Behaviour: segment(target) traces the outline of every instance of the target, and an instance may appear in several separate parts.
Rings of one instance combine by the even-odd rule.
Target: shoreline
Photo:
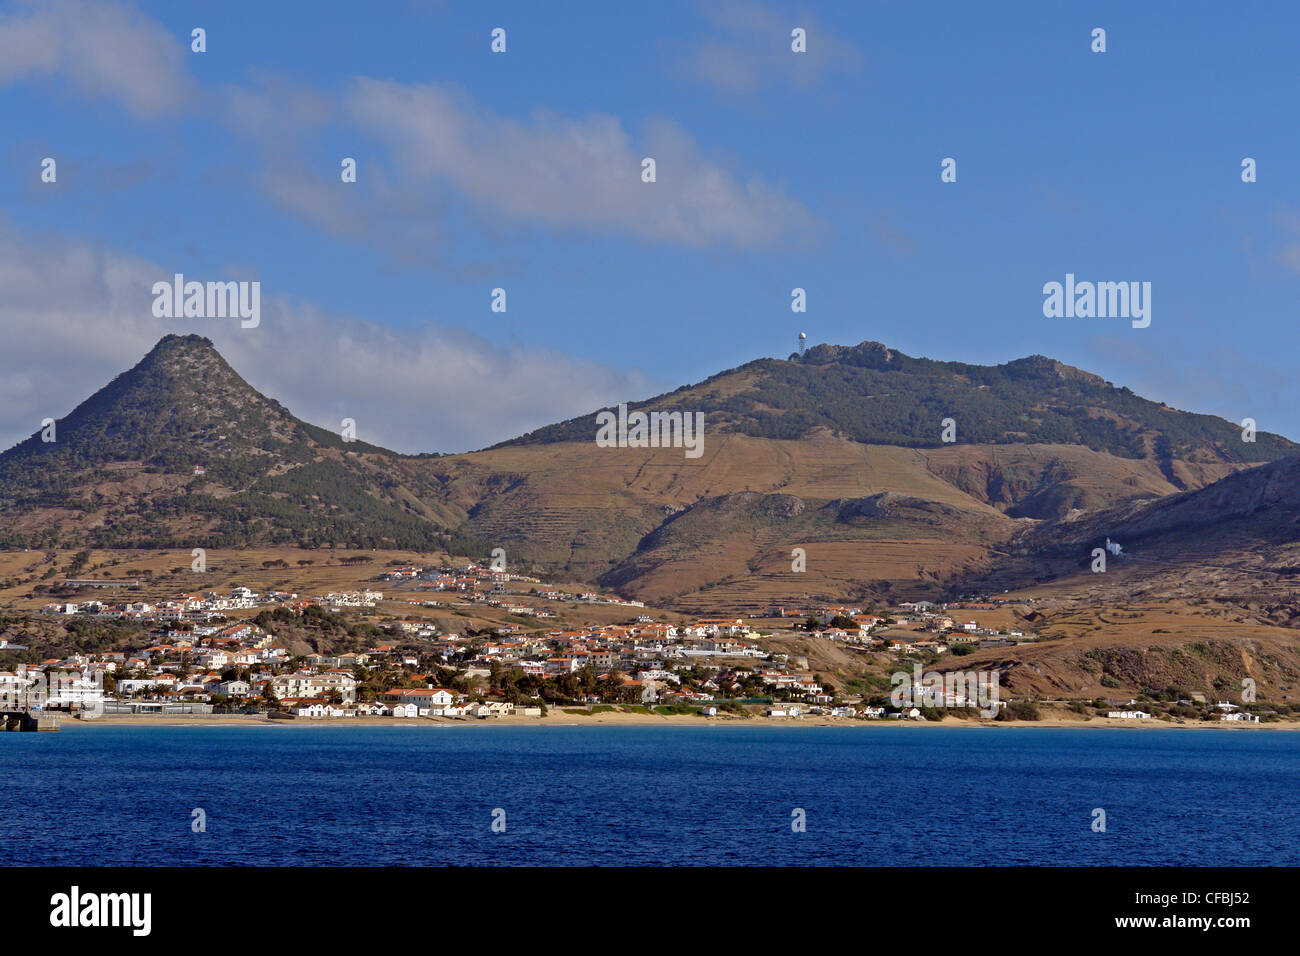
[[[1035,721],[964,720],[952,717],[941,721],[909,720],[855,720],[836,718],[701,717],[693,715],[657,715],[610,713],[583,715],[559,712],[542,717],[507,717],[480,719],[406,718],[379,717],[329,719],[160,715],[115,715],[86,720],[67,718],[60,722],[60,728],[105,726],[168,727],[393,727],[397,726],[434,728],[502,726],[507,727],[767,727],[912,728],[1029,728],[1127,730],[1214,730],[1228,732],[1255,731],[1300,731],[1300,721],[1257,723],[1190,722],[1182,724],[1156,720],[1139,721],[1098,718],[1086,721],[1051,718]]]

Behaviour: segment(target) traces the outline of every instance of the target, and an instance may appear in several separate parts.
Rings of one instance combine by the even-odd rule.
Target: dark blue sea
[[[850,727],[529,727],[525,726],[85,727],[72,722],[57,734],[0,733],[0,860],[9,865],[815,865],[1300,865],[1300,734],[1268,731]],[[1093,831],[1094,809],[1105,810],[1106,832]],[[206,832],[193,832],[194,810],[203,810]],[[496,810],[504,811],[505,832],[492,832]],[[793,831],[801,809],[806,830]]]

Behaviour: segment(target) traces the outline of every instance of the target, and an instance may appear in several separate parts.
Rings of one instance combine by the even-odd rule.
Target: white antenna
[[[806,333],[801,331],[798,335],[798,351],[800,355],[804,354],[806,342]]]

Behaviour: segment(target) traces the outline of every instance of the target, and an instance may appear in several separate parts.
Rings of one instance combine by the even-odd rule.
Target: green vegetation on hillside
[[[789,360],[762,359],[712,377],[700,385],[629,405],[629,409],[704,411],[712,427],[762,438],[797,439],[822,426],[860,443],[922,447],[941,446],[941,420],[954,418],[959,442],[970,444],[1044,443],[1074,444],[1128,458],[1146,458],[1148,436],[1155,443],[1150,453],[1163,460],[1200,454],[1231,462],[1263,462],[1300,451],[1300,447],[1279,436],[1261,432],[1254,443],[1243,442],[1237,425],[1213,416],[1177,411],[1147,400],[1094,376],[1038,355],[992,367],[914,358],[872,342],[853,347],[819,346]],[[594,414],[535,431],[507,444],[591,440],[594,434]],[[720,387],[737,373],[753,384],[738,391]]]

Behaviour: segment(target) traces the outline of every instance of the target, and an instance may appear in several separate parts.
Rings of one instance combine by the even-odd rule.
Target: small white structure
[[[343,708],[327,703],[320,702],[295,708],[294,712],[297,716],[316,719],[325,718],[340,718],[346,716],[347,712]]]
[[[1107,714],[1107,718],[1128,719],[1150,719],[1152,715],[1145,712],[1135,710],[1127,711],[1112,711]]]

